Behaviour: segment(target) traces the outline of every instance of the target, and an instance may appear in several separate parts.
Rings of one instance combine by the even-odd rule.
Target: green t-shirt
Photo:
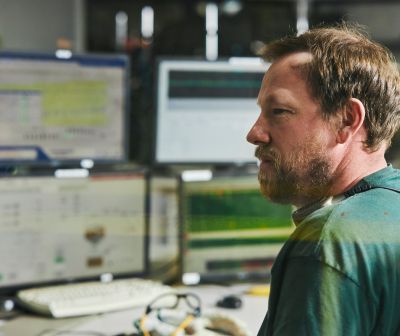
[[[257,336],[277,335],[336,335],[356,336],[365,335],[400,335],[400,171],[389,166],[366,177],[341,197],[329,201],[323,207],[317,206],[309,211],[303,209],[294,215],[297,225],[296,229],[279,254],[272,270],[271,290],[268,313]]]

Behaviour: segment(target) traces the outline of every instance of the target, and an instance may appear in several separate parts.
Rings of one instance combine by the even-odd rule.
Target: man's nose
[[[270,137],[266,121],[265,121],[261,115],[260,115],[256,122],[254,124],[251,128],[246,137],[247,141],[255,145],[264,144],[268,144],[270,141]]]

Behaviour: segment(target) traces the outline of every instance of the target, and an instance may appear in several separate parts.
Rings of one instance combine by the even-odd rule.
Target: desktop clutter
[[[154,300],[146,307],[144,315],[140,318],[136,320],[134,324],[140,335],[147,336],[182,336],[186,335],[203,336],[223,335],[238,336],[250,336],[251,334],[244,322],[231,317],[230,315],[218,312],[212,312],[202,313],[200,297],[194,293],[181,293],[168,293],[160,296]]]
[[[217,313],[213,314],[209,314],[199,317],[187,317],[178,325],[170,324],[160,320],[152,320],[144,323],[145,332],[142,328],[139,335],[148,336],[172,336],[170,335],[179,336],[189,335],[198,336],[215,336],[219,335],[242,336],[251,336],[251,334],[244,322],[233,318],[226,314]]]
[[[145,326],[149,328],[147,333],[143,333],[144,336],[169,336],[173,335],[180,336],[188,335],[199,336],[215,336],[219,335],[242,336],[251,336],[250,332],[242,321],[235,320],[228,315],[218,314],[214,314],[212,315],[207,315],[194,319],[187,324],[178,329],[178,327],[173,325],[167,325],[159,321],[151,325]]]

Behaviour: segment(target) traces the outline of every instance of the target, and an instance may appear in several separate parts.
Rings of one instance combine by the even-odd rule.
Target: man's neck
[[[333,169],[332,178],[330,186],[326,188],[326,190],[320,194],[309,197],[304,197],[307,195],[300,195],[299,199],[293,201],[292,204],[298,208],[301,208],[330,197],[334,197],[342,194],[354,186],[365,177],[386,167],[387,163],[384,157],[385,149],[379,149],[378,151],[371,153],[363,152],[356,155],[346,155]]]
[[[359,156],[354,156],[349,159],[344,160],[340,163],[335,171],[331,187],[327,196],[334,196],[339,195],[350,189],[365,177],[388,166],[384,156],[384,150],[381,149],[376,152]]]

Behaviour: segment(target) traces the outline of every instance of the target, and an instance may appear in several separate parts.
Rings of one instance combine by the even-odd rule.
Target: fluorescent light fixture
[[[117,48],[118,47],[123,47],[127,39],[128,35],[128,16],[125,12],[121,11],[120,11],[116,14],[115,19],[116,32],[115,39]]]
[[[206,25],[206,59],[210,61],[217,60],[218,56],[218,6],[214,3],[210,3],[206,5],[206,19],[205,17]]]
[[[184,273],[182,276],[182,281],[184,285],[196,285],[200,283],[201,277],[199,273]]]
[[[55,172],[55,177],[60,178],[85,178],[89,176],[89,171],[86,169],[57,169]]]
[[[141,14],[141,33],[143,37],[148,39],[152,38],[154,31],[154,12],[153,8],[149,6],[146,6],[142,9]]]
[[[308,16],[309,8],[309,4],[308,0],[297,0],[297,24],[296,22],[297,35],[300,35],[309,29],[309,23]]]
[[[297,31],[297,35],[300,35],[305,32],[309,29],[309,24],[307,19],[303,18],[298,18],[297,21],[296,27]]]
[[[84,159],[82,160],[81,160],[80,164],[82,168],[90,169],[93,168],[94,164],[94,161],[90,159]]]
[[[206,28],[207,34],[216,34],[218,30],[218,7],[215,3],[210,3],[206,5]]]
[[[225,0],[222,4],[221,10],[226,14],[232,16],[237,14],[241,11],[243,7],[241,1],[237,0]]]
[[[72,54],[71,50],[65,49],[57,49],[55,53],[56,57],[60,59],[70,59],[72,56]]]
[[[218,59],[218,35],[211,35],[207,34],[206,37],[206,59],[210,61],[214,61]]]
[[[182,180],[186,182],[201,181],[207,181],[211,180],[213,175],[211,170],[188,170],[182,172]]]

